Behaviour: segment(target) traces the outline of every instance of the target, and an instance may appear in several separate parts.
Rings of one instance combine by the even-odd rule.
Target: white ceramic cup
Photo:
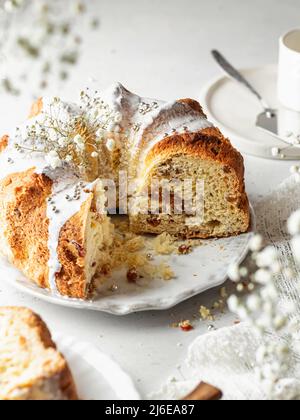
[[[300,112],[300,29],[295,29],[287,33],[280,38],[279,66],[278,73],[278,93],[279,101],[287,108]]]

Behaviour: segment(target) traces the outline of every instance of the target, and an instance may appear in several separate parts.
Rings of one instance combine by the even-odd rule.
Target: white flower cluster
[[[15,11],[19,8],[21,8],[24,4],[25,0],[6,0],[4,3],[3,7],[6,12],[11,13]]]
[[[296,308],[292,305],[287,305],[285,315],[278,308],[279,294],[275,279],[277,273],[284,272],[292,276],[294,272],[290,269],[282,266],[276,248],[270,247],[264,248],[264,240],[259,234],[251,240],[249,254],[242,266],[235,265],[230,267],[229,274],[230,279],[237,283],[237,292],[243,292],[248,291],[252,292],[240,296],[236,295],[231,296],[228,301],[229,309],[239,316],[241,320],[250,324],[262,338],[264,344],[258,349],[256,357],[256,371],[264,390],[270,399],[276,399],[276,387],[280,379],[284,378],[287,372],[291,358],[291,346],[289,342],[280,343],[268,335],[273,333],[280,334],[284,333],[291,340],[294,327],[290,321],[290,317],[295,313]],[[292,241],[295,255],[300,264],[300,210],[289,218],[288,227],[289,231],[294,237]]]
[[[123,133],[121,124],[123,118],[122,114],[111,109],[109,105],[104,102],[98,95],[97,91],[92,95],[87,88],[87,90],[81,92],[81,107],[86,109],[86,117],[90,124],[91,125],[98,125],[98,129],[96,131],[97,143],[105,144],[108,151],[113,152],[117,146],[117,139],[121,140],[122,136],[127,134]]]
[[[0,0],[0,55],[5,57],[6,68],[1,70],[4,74],[3,81],[1,77],[0,87],[10,94],[18,95],[24,87],[28,92],[29,80],[31,79],[36,90],[32,94],[40,96],[40,89],[46,89],[51,83],[64,82],[68,77],[72,68],[78,63],[84,39],[82,34],[87,33],[89,29],[96,29],[99,25],[99,21],[92,12],[90,2],[85,0]]]
[[[113,152],[116,146],[116,133],[121,131],[120,125],[122,117],[120,113],[115,113],[105,103],[95,96],[91,96],[83,92],[81,94],[80,104],[72,106],[62,102],[59,98],[55,98],[47,104],[39,115],[28,123],[25,127],[17,129],[15,144],[16,149],[20,152],[29,154],[36,153],[43,155],[48,165],[53,169],[58,168],[66,164],[73,167],[75,171],[82,175],[88,171],[92,167],[94,163],[99,161],[103,164],[105,154]]]

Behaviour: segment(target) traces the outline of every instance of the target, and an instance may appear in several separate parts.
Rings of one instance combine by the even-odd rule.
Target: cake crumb
[[[201,306],[199,311],[201,319],[205,321],[210,320],[208,321],[213,321],[214,319],[213,315],[211,314],[211,310],[204,306]]]
[[[215,302],[213,305],[213,309],[216,310],[220,308],[220,304],[219,301]]]
[[[179,254],[184,255],[190,254],[192,250],[190,246],[188,245],[183,244],[179,246],[178,251]]]
[[[182,331],[187,332],[194,330],[194,327],[193,326],[189,320],[184,320],[186,321],[183,321],[179,323],[179,327]]]
[[[154,239],[153,244],[154,251],[159,255],[169,255],[175,252],[176,251],[175,238],[173,237],[169,234],[165,232]]]
[[[220,299],[218,301],[214,302],[212,309],[214,310],[218,310],[222,312],[224,311],[226,304],[226,300]]]
[[[130,268],[132,269],[128,270],[127,275],[127,281],[130,283],[136,283],[136,282],[138,278],[138,274],[136,268]]]
[[[198,240],[194,240],[180,241],[175,237],[166,232],[158,236],[154,239],[147,239],[147,237],[135,234],[129,231],[129,223],[128,219],[119,218],[114,220],[115,230],[114,245],[105,266],[97,272],[97,277],[95,277],[95,288],[100,289],[102,285],[111,274],[111,273],[126,268],[125,277],[129,283],[138,283],[139,279],[152,280],[160,279],[168,281],[176,278],[176,274],[168,263],[167,257],[178,254],[184,255],[192,252],[193,248],[200,245],[202,242]],[[160,261],[156,258],[161,256]],[[193,276],[197,277],[197,273]]]
[[[221,298],[225,299],[228,298],[228,295],[226,287],[224,287],[220,289],[220,294]]]
[[[172,268],[164,263],[162,264],[161,265],[161,270],[162,278],[167,281],[174,279],[176,277],[174,271],[171,269]]]
[[[129,240],[128,239],[127,245],[126,247],[129,252],[135,252],[143,250],[145,247],[145,240],[143,237],[139,236],[136,236]]]

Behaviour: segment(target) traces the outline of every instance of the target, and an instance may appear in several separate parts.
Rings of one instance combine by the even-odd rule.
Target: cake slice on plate
[[[73,378],[67,363],[63,356],[58,352],[47,327],[40,317],[28,309],[19,307],[2,307],[0,310],[0,400],[77,400],[78,397]]]
[[[87,185],[71,178],[70,183],[66,182],[66,176],[59,182],[57,192],[55,192],[53,179],[42,173],[36,173],[33,168],[25,171],[12,174],[0,182],[0,252],[4,256],[30,279],[41,287],[50,289],[53,293],[78,298],[85,298],[91,290],[94,274],[105,266],[108,260],[113,239],[113,226],[106,215],[104,208],[105,197],[103,188],[100,181]]]

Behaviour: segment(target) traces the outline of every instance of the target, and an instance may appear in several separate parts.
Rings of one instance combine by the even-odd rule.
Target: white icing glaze
[[[1,156],[1,177],[2,179],[11,174],[25,171],[31,168],[35,168],[35,173],[42,173],[44,169],[47,165],[43,157],[39,154],[31,154],[31,156],[21,154],[15,150],[12,143],[5,151],[1,153],[0,158]]]
[[[124,132],[129,132],[128,139],[128,145],[132,161],[138,162],[137,168],[134,164],[128,169],[131,171],[133,166],[135,171],[130,174],[138,177],[143,167],[144,162],[148,154],[154,146],[166,137],[176,133],[179,134],[186,132],[194,133],[213,126],[201,113],[194,110],[186,104],[177,101],[169,102],[165,102],[141,97],[130,92],[120,84],[115,84],[100,96],[115,112],[119,112],[123,116],[121,125]],[[138,132],[133,129],[134,126],[139,127]]]
[[[90,193],[86,193],[83,189],[87,191],[93,189],[93,184],[83,184],[81,190],[81,194],[79,199],[68,201],[65,196],[74,197],[74,189],[79,182],[78,178],[68,172],[65,168],[55,171],[51,170],[47,165],[41,154],[31,154],[31,156],[21,154],[10,146],[1,154],[1,179],[13,173],[19,173],[35,167],[35,173],[44,173],[53,181],[52,196],[48,198],[54,202],[47,202],[47,216],[49,220],[48,239],[48,247],[50,256],[48,261],[49,273],[49,284],[52,291],[57,294],[56,279],[56,275],[61,269],[57,253],[58,241],[61,229],[67,221],[79,211],[82,205],[87,199]],[[57,208],[58,212],[53,211],[54,206]]]
[[[74,196],[76,186],[79,186],[79,180],[70,175],[69,176],[59,177],[54,181],[52,189],[52,195],[47,205],[47,216],[49,220],[49,228],[48,247],[50,256],[48,261],[49,275],[49,284],[53,293],[57,293],[56,274],[60,272],[61,268],[57,252],[58,248],[59,238],[61,230],[69,219],[79,212],[83,203],[85,203],[94,187],[94,183],[87,184],[83,182],[80,188],[80,198],[68,200],[67,197],[73,198]]]

